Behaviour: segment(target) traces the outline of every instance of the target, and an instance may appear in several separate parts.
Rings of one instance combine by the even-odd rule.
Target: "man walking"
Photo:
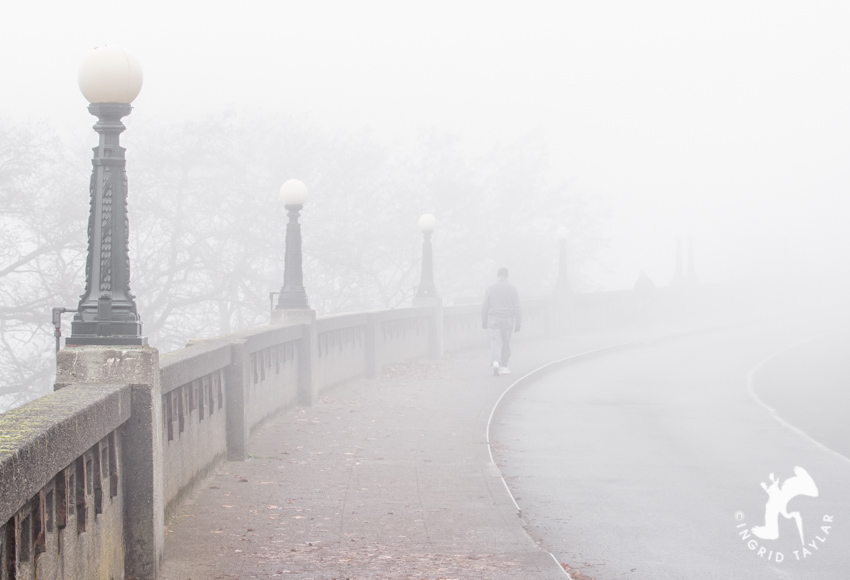
[[[490,340],[493,375],[510,374],[507,366],[510,356],[510,341],[512,332],[519,332],[521,327],[521,311],[517,288],[508,282],[508,270],[502,266],[497,273],[497,281],[486,290],[482,308],[482,327],[488,330]]]

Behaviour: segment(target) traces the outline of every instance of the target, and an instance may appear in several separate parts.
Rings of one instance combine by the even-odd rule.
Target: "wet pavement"
[[[164,580],[258,578],[327,579],[550,579],[571,577],[583,580],[580,557],[588,527],[572,527],[568,551],[545,533],[550,523],[539,516],[553,513],[554,500],[568,513],[600,495],[606,483],[592,480],[598,457],[585,453],[589,466],[572,458],[556,473],[570,473],[565,493],[536,498],[522,486],[523,478],[539,478],[538,466],[517,455],[499,455],[514,442],[501,431],[493,445],[499,465],[492,463],[486,442],[487,422],[498,399],[517,379],[551,361],[614,345],[628,345],[621,355],[605,354],[587,362],[607,369],[616,356],[639,356],[643,344],[661,337],[680,336],[668,343],[677,344],[693,331],[725,324],[715,319],[659,327],[540,340],[515,341],[511,375],[492,377],[486,349],[470,351],[433,361],[418,361],[389,367],[381,379],[352,381],[328,391],[314,407],[291,409],[252,434],[249,461],[223,463],[167,523]],[[574,449],[584,410],[548,408],[561,414],[554,422],[515,417],[512,409],[500,407],[495,416],[501,427],[518,419],[518,428],[567,429],[552,436],[558,449]],[[631,516],[616,513],[617,502],[592,516],[594,530],[609,530],[610,542],[618,541],[618,531]],[[500,467],[523,511],[520,517],[501,477]],[[525,381],[511,392],[527,392]],[[525,452],[539,443],[525,440]],[[552,366],[543,376],[563,372]],[[565,370],[582,366],[571,363]]]
[[[682,579],[846,579],[850,568],[850,461],[835,451],[846,451],[850,433],[846,419],[850,378],[848,318],[830,315],[810,319],[776,320],[690,336],[623,351],[558,369],[511,392],[500,408],[491,431],[497,459],[535,538],[571,570],[574,578],[649,580]],[[751,528],[770,524],[769,494],[760,484],[771,485],[771,473],[779,482],[776,493],[795,476],[795,466],[803,467],[818,486],[818,497],[788,495],[788,512],[800,512],[805,543],[801,542],[794,520],[778,516],[778,539],[756,537]]]
[[[166,557],[162,575],[165,580],[254,578],[333,579],[463,578],[468,579],[567,578],[560,566],[529,538],[495,467],[490,461],[485,434],[488,417],[498,397],[516,378],[553,359],[635,337],[621,335],[600,335],[544,341],[516,341],[510,375],[493,378],[484,348],[436,361],[421,361],[389,367],[379,380],[357,380],[331,390],[312,408],[294,408],[252,435],[250,461],[224,463],[167,524]]]

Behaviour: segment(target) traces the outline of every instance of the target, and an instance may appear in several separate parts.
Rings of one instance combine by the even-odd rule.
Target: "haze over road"
[[[740,326],[638,348],[566,366],[514,391],[495,417],[494,438],[499,463],[533,533],[559,560],[595,579],[748,579],[789,578],[846,579],[850,573],[850,462],[847,458],[850,370],[847,316],[828,315]],[[787,512],[800,512],[806,553],[794,520],[778,515],[778,540],[761,539],[750,529],[771,524],[766,506],[772,473],[781,486],[795,475],[795,466],[803,467],[817,486],[818,496],[788,496]]]

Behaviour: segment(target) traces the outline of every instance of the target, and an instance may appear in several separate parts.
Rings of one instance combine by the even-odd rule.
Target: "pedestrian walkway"
[[[566,578],[554,560],[529,538],[501,481],[498,468],[490,462],[485,433],[490,412],[500,395],[517,378],[551,360],[626,340],[624,336],[602,335],[515,343],[512,375],[492,377],[485,348],[434,361],[417,361],[387,368],[382,379],[353,381],[331,391],[313,407],[292,409],[253,435],[250,461],[225,463],[167,525],[166,556],[162,577],[168,580],[194,580],[244,578],[339,579],[463,578],[468,579]]]

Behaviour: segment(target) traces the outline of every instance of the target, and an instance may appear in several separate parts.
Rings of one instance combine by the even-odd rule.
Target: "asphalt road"
[[[566,366],[514,389],[497,412],[492,429],[496,459],[523,513],[529,532],[573,571],[573,578],[648,580],[850,579],[850,442],[850,320],[845,316],[831,315],[741,326],[651,345]],[[779,481],[774,505],[781,508],[784,481],[795,476],[794,467],[802,467],[817,487],[817,496],[788,494],[787,512],[799,512],[805,545],[801,541],[795,521],[778,515],[778,539],[762,539],[751,528],[770,524],[767,492],[760,484],[771,485],[770,473]]]

